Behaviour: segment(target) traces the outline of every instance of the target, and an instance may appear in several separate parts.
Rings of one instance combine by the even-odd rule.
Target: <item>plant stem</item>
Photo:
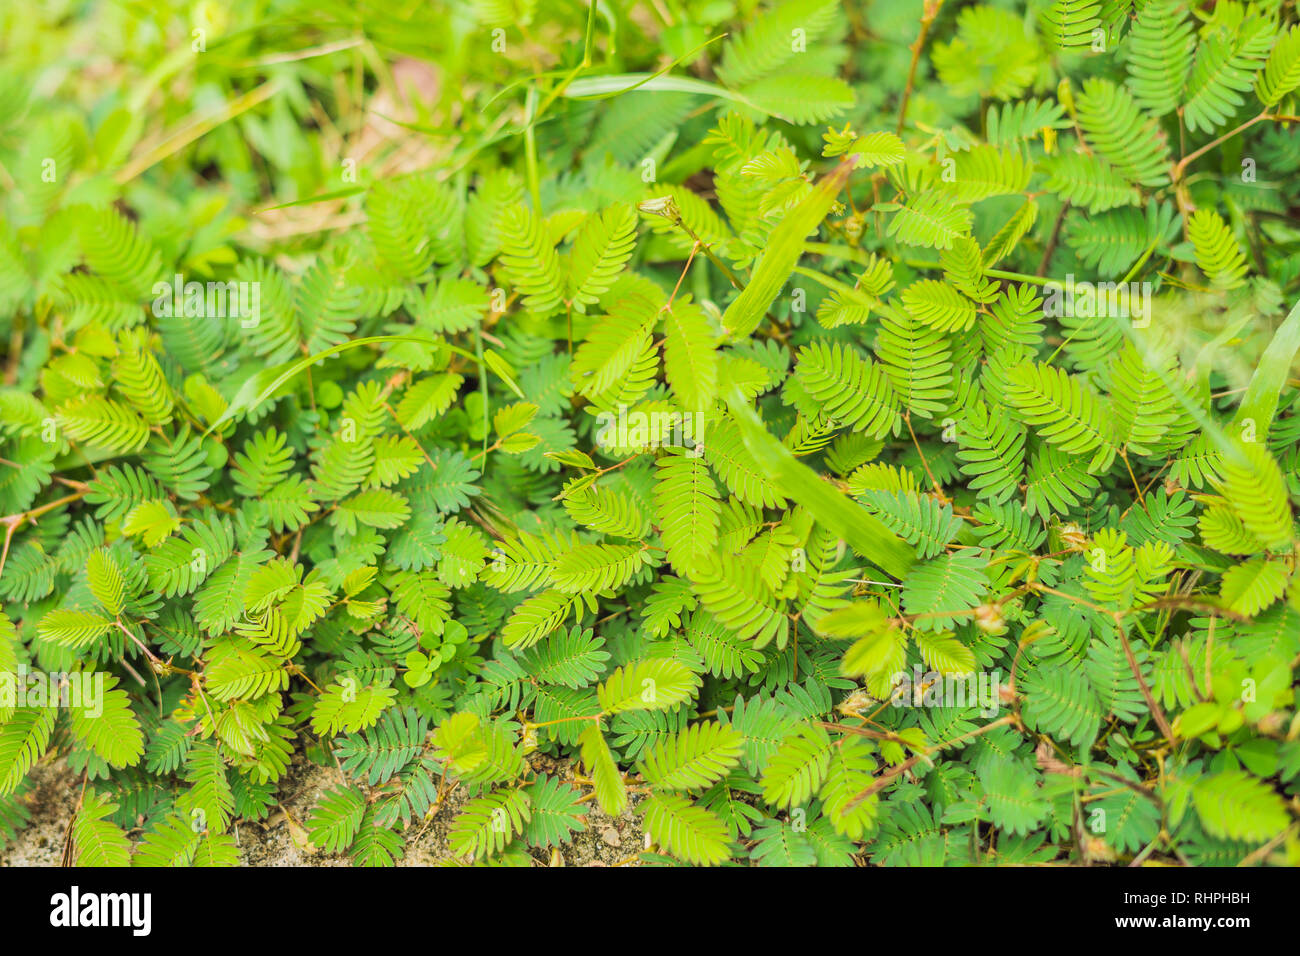
[[[1194,151],[1181,159],[1174,167],[1172,178],[1175,182],[1180,181],[1188,164],[1224,142],[1263,120],[1274,118],[1265,109],[1265,111]]]
[[[901,135],[905,125],[906,116],[919,62],[919,58],[930,28],[942,7],[944,0],[926,0],[922,13],[918,38],[911,48],[912,56],[905,88],[902,96],[897,124],[897,133]]]

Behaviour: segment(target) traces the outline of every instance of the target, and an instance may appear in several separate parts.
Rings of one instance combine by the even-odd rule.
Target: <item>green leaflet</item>
[[[879,521],[855,506],[839,492],[821,480],[766,431],[754,411],[734,392],[726,398],[747,447],[766,472],[777,476],[783,487],[795,500],[808,509],[822,522],[842,535],[854,549],[893,576],[902,577],[914,559],[911,549],[885,528]]]
[[[90,1],[24,9],[24,38],[0,58],[0,860],[58,855],[29,825],[49,793],[67,793],[65,850],[79,866],[240,866],[271,846],[290,862],[472,865],[895,866],[1296,865],[1299,753],[1294,716],[1300,644],[1300,324],[1294,106],[1300,82],[1300,29],[1293,3],[1047,0],[1027,8],[986,2],[510,3],[360,5],[339,37],[333,3],[314,21],[273,16],[249,0],[197,5],[195,36],[160,27],[151,5]],[[112,84],[63,82],[90,35],[144,38],[97,49],[103,75],[139,78],[124,97]]]
[[[327,348],[313,355],[275,367],[261,370],[242,384],[222,414],[207,429],[208,434],[241,414],[282,393],[282,389],[298,375],[321,360],[353,348],[390,343],[410,343],[444,348],[468,358],[473,358],[472,354],[445,343],[413,336],[394,335],[359,338]],[[489,364],[495,374],[519,397],[525,397],[514,382],[509,368],[498,362]]]
[[[1259,428],[1267,431],[1276,413],[1283,385],[1294,366],[1296,354],[1300,352],[1300,301],[1297,301],[1266,347],[1252,376],[1248,388],[1234,417],[1234,425],[1240,428],[1249,420],[1258,433]]]
[[[763,316],[793,271],[803,251],[806,238],[824,218],[847,180],[854,165],[853,160],[845,160],[819,182],[815,188],[800,204],[790,211],[770,236],[763,256],[749,282],[723,315],[723,323],[732,339],[749,335],[760,325]]]

